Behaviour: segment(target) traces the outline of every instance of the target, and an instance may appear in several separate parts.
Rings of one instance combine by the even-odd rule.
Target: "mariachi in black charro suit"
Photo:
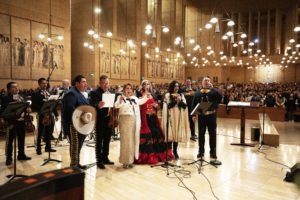
[[[13,123],[12,121],[8,121],[8,127],[11,127],[11,129],[8,129],[6,135],[6,149],[5,147],[6,155],[6,165],[8,165],[12,164],[12,155],[13,147],[12,149],[13,140],[16,136],[18,139],[18,160],[30,160],[31,158],[26,156],[25,153],[24,149],[25,141],[25,125],[24,118],[22,117],[18,119],[16,119]],[[11,94],[9,88],[7,88],[8,90],[8,94],[2,98],[1,107],[1,113],[3,112],[8,105],[9,104],[13,102],[25,102],[25,100],[22,96],[18,94],[17,84],[14,82],[10,82],[7,87],[15,87],[17,91],[15,95]]]
[[[71,161],[70,166],[79,165],[80,159],[79,160],[80,155],[80,151],[82,147],[84,141],[86,137],[86,135],[81,134],[76,131],[72,123],[72,115],[74,111],[78,106],[83,105],[88,105],[89,103],[88,99],[75,87],[73,87],[64,95],[63,100],[63,105],[64,109],[63,116],[63,126],[65,127],[66,135],[70,136],[70,155]]]
[[[54,113],[47,113],[41,114],[41,109],[45,101],[47,101],[47,100],[50,95],[51,94],[47,91],[45,90],[41,90],[40,87],[32,96],[32,111],[37,112],[38,120],[38,125],[37,144],[37,148],[36,150],[38,155],[42,154],[41,153],[41,140],[42,136],[44,137],[46,145],[45,150],[46,152],[50,151],[51,152],[55,152],[55,150],[51,149],[51,139],[54,128],[55,122],[53,114],[54,114],[57,118],[58,114],[56,110],[54,110]]]
[[[206,128],[208,129],[209,135],[210,156],[215,159],[217,158],[216,145],[216,132],[217,126],[216,117],[216,110],[218,106],[222,99],[222,94],[216,89],[211,87],[209,88],[204,88],[204,87],[195,93],[195,95],[193,101],[193,108],[195,108],[198,103],[208,102],[211,103],[211,104],[208,110],[204,112],[199,111],[198,116],[198,120],[199,140],[198,138],[199,146],[199,153],[197,157],[203,157],[204,153],[205,140],[205,136]]]

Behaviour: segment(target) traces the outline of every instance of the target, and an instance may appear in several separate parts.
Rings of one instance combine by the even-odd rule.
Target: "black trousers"
[[[80,152],[86,137],[86,135],[83,135],[77,132],[73,125],[69,125],[69,129],[66,131],[70,134],[68,134],[70,137],[70,158],[71,162],[70,165],[72,166],[80,164]]]
[[[111,129],[108,125],[108,122],[109,118],[105,118],[104,120],[99,123],[99,121],[97,122],[96,127],[96,145],[95,149],[96,153],[96,159],[98,163],[102,163],[104,160],[108,159],[109,151],[109,146],[112,133],[112,127]]]
[[[18,155],[22,156],[26,154],[24,153],[25,137],[25,122],[23,121],[15,121],[13,128],[8,131],[6,137],[6,157],[9,159],[13,158],[12,157],[13,146],[13,141],[15,137],[17,137],[18,143]]]
[[[44,137],[46,145],[45,148],[47,150],[51,149],[51,138],[54,128],[54,121],[53,116],[50,116],[50,123],[49,125],[45,125],[42,123],[43,121],[44,116],[43,115],[39,115],[38,121],[38,125],[37,142],[37,150],[41,150],[41,140],[42,136]]]
[[[209,137],[210,154],[216,154],[216,130],[217,126],[216,119],[216,113],[212,113],[214,114],[207,115],[203,115],[199,114],[198,117],[199,139],[198,137],[199,147],[199,153],[204,153],[205,151],[205,135],[206,129],[208,129]]]

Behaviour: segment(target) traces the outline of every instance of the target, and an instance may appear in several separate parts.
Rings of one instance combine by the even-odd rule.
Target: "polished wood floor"
[[[275,126],[280,134],[280,146],[277,148],[267,146],[263,146],[260,151],[266,154],[259,153],[258,148],[258,144],[254,147],[243,147],[230,145],[231,142],[239,142],[239,120],[231,119],[218,119],[218,151],[218,158],[223,164],[217,168],[209,165],[200,168],[200,175],[198,165],[186,165],[195,160],[198,149],[198,143],[191,141],[186,144],[180,144],[179,149],[180,160],[171,162],[178,165],[182,168],[168,168],[169,176],[165,168],[159,167],[152,168],[148,165],[136,165],[130,169],[123,169],[121,164],[118,163],[119,147],[119,141],[112,141],[110,148],[110,159],[116,162],[114,166],[107,166],[106,170],[101,170],[94,167],[86,170],[85,191],[85,199],[95,199],[108,200],[121,199],[126,200],[141,199],[145,200],[186,199],[217,199],[240,200],[245,199],[284,200],[300,200],[300,185],[299,187],[293,183],[284,182],[283,180],[288,169],[284,166],[270,161],[265,158],[265,154],[270,159],[288,166],[293,166],[296,162],[300,162],[300,123],[286,122],[275,122]],[[64,162],[58,164],[53,162],[44,166],[39,166],[47,156],[44,152],[41,156],[37,156],[33,148],[26,148],[26,154],[34,159],[27,161],[18,162],[18,173],[30,175],[45,171],[63,168],[69,166],[69,149],[65,140],[61,146],[55,147],[58,151],[51,156]],[[11,174],[13,168],[5,166],[4,148],[5,144],[2,140],[0,143],[0,185],[6,181],[6,175]],[[89,147],[85,145],[82,150],[81,159],[82,164],[86,164],[95,162],[95,152],[93,147]],[[250,138],[250,133],[251,127],[255,126],[259,122],[254,120],[246,120],[246,138]],[[26,144],[29,145],[33,143],[33,136],[29,135],[26,139]],[[209,160],[209,151],[208,142],[206,142],[206,153],[205,158]],[[56,124],[56,132],[59,132],[60,128],[59,123]]]

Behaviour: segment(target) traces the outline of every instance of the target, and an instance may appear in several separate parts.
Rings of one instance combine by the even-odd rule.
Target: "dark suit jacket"
[[[1,108],[0,113],[2,113],[8,105],[9,103],[14,102],[25,102],[25,99],[20,95],[19,99],[20,98],[18,101],[13,99],[13,95],[9,94],[5,96],[3,96],[1,104]],[[8,122],[11,123],[11,121]]]
[[[107,119],[109,108],[105,108],[99,109],[98,106],[99,102],[102,101],[102,96],[104,92],[99,86],[96,90],[90,92],[89,96],[90,102],[90,104],[96,108],[97,112],[97,123],[98,125],[104,123],[108,122],[108,119]]]
[[[37,89],[37,91],[33,93],[31,98],[32,102],[32,107],[31,105],[32,111],[37,112],[39,112],[42,107],[43,104],[47,98],[40,89]]]
[[[89,104],[89,101],[85,98],[81,92],[74,87],[73,87],[64,95],[63,100],[63,105],[64,109],[63,116],[63,121],[64,127],[69,127],[72,123],[72,116],[73,112],[76,108],[77,107],[81,105],[85,105]]]

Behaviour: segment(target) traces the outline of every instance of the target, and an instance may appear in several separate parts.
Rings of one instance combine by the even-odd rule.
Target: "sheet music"
[[[234,101],[230,101],[228,104],[228,106],[243,106],[250,107],[250,102],[242,102]]]
[[[115,98],[115,94],[107,93],[103,93],[102,96],[102,101],[106,102],[105,103],[103,107],[113,107]]]
[[[58,100],[59,96],[60,95],[50,95],[48,99],[46,100]]]

